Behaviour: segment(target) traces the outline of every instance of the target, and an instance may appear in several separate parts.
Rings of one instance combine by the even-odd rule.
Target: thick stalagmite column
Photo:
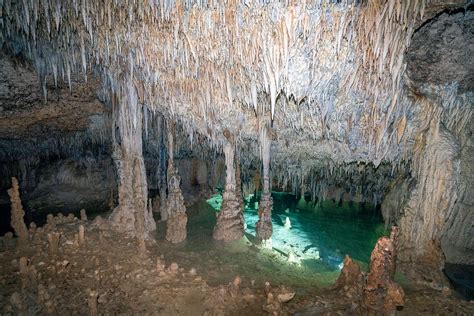
[[[262,127],[260,132],[261,152],[263,167],[263,189],[258,212],[259,216],[259,220],[256,225],[256,234],[257,240],[265,244],[271,243],[272,229],[271,214],[273,203],[270,190],[270,179],[269,174],[271,141],[268,129],[267,127]]]
[[[170,128],[168,135],[168,147],[169,157],[167,173],[168,185],[168,195],[166,201],[166,207],[168,219],[167,224],[166,240],[172,243],[179,243],[185,240],[187,235],[186,231],[187,219],[186,210],[180,186],[181,179],[178,172],[174,167],[173,162],[173,149],[174,145],[173,140],[173,128]]]
[[[146,206],[147,196],[147,187],[146,174],[142,150],[142,108],[138,103],[138,98],[136,90],[132,82],[129,82],[125,90],[121,92],[120,102],[118,106],[118,115],[114,118],[119,129],[120,137],[120,146],[115,143],[114,148],[113,157],[116,165],[119,178],[119,204],[114,210],[110,217],[110,222],[114,228],[131,236],[141,239],[147,239],[151,237],[150,232],[156,229],[156,225],[151,212],[149,212]]]
[[[214,239],[219,240],[228,241],[240,239],[243,235],[244,231],[244,224],[242,204],[242,198],[240,192],[240,188],[237,187],[236,174],[236,169],[234,168],[235,152],[235,147],[229,134],[226,136],[228,140],[224,146],[224,151],[226,166],[226,179],[225,190],[223,196],[223,201],[221,209],[217,217],[217,221],[215,226],[213,235]]]

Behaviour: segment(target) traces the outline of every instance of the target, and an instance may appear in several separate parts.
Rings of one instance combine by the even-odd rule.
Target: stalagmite
[[[219,240],[228,241],[240,239],[243,235],[244,231],[244,223],[242,205],[242,199],[236,186],[236,173],[234,165],[235,155],[234,143],[233,138],[229,131],[225,131],[227,141],[224,146],[224,151],[226,166],[226,171],[225,190],[223,196],[223,200],[220,212],[219,212],[213,234],[214,239]]]
[[[81,221],[86,221],[88,220],[86,211],[85,209],[81,209],[80,212],[80,217]]]
[[[7,191],[10,197],[11,205],[11,224],[18,238],[19,245],[22,247],[26,246],[28,242],[28,230],[24,221],[24,217],[25,213],[22,206],[20,197],[18,181],[16,178],[12,178],[12,188]]]
[[[168,193],[166,206],[168,215],[166,236],[166,240],[172,243],[179,243],[185,240],[187,234],[186,230],[187,220],[186,210],[180,186],[181,179],[178,173],[178,170],[174,168],[173,161],[174,157],[173,156],[174,145],[173,140],[173,127],[171,127],[168,133],[168,142],[169,156],[167,176],[168,180]]]
[[[59,232],[50,232],[52,233],[48,233],[47,237],[49,246],[49,249],[50,255],[54,256],[58,254],[59,243],[61,235]]]
[[[86,242],[85,239],[85,229],[83,225],[80,225],[79,228],[78,239],[78,243],[80,247],[84,247]]]
[[[286,229],[291,229],[292,225],[291,226],[291,222],[289,218],[290,217],[286,217],[284,225],[285,230]]]
[[[22,288],[26,288],[28,285],[28,277],[29,279],[28,272],[28,259],[25,257],[21,257],[19,261],[19,267],[22,283]]]
[[[359,265],[352,260],[348,255],[346,255],[343,262],[343,267],[334,287],[337,289],[342,290],[346,296],[352,298],[356,297],[360,297],[362,293],[364,282],[364,276],[361,271]]]
[[[161,272],[164,271],[165,267],[165,262],[161,259],[163,258],[157,258],[156,263],[156,270],[157,272]]]
[[[92,316],[97,316],[98,314],[98,295],[97,291],[93,290],[90,290],[88,294],[88,299],[89,315]]]
[[[367,313],[380,313],[388,315],[394,314],[396,310],[404,305],[404,291],[398,284],[393,281],[396,267],[396,250],[398,227],[392,227],[392,232],[390,238],[386,237],[382,237],[378,240],[374,249],[371,254],[369,272],[367,276],[367,281],[364,287],[362,305],[366,309]]]
[[[269,175],[271,142],[269,131],[267,126],[261,126],[260,139],[261,153],[263,165],[263,190],[258,210],[259,220],[256,225],[256,233],[257,239],[265,245],[271,246],[272,226],[271,213],[273,205],[270,189],[270,179]]]

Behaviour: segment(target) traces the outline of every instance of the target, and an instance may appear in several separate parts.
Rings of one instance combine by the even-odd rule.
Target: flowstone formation
[[[174,167],[173,162],[173,149],[174,151],[173,135],[171,131],[168,134],[169,157],[167,174],[168,180],[168,193],[166,201],[166,207],[168,218],[166,222],[167,226],[166,236],[166,240],[172,243],[179,243],[185,240],[187,235],[186,227],[187,225],[187,221],[186,208],[184,204],[184,201],[180,186],[181,179],[178,172]]]
[[[235,151],[233,142],[230,139],[224,146],[224,151],[226,166],[226,174],[225,187],[221,209],[217,216],[217,220],[213,234],[214,239],[219,240],[228,241],[240,239],[244,233],[244,222],[242,204],[242,198],[240,194],[240,190],[237,189],[236,170],[234,166],[235,156]]]

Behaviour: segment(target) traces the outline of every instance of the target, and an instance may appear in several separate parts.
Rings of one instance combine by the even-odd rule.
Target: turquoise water
[[[257,213],[259,197],[246,196],[244,216],[246,224],[245,237],[237,241],[225,243],[213,240],[212,235],[217,213],[220,209],[223,197],[219,194],[206,201],[201,201],[187,208],[188,221],[186,242],[175,245],[164,241],[166,222],[159,222],[157,229],[157,247],[164,256],[167,263],[173,261],[177,262],[186,269],[195,268],[210,285],[228,284],[237,275],[241,276],[243,284],[249,284],[252,279],[259,287],[268,281],[272,284],[281,284],[296,288],[301,292],[315,291],[333,284],[339,275],[342,261],[346,253],[358,261],[363,269],[367,266],[370,254],[378,237],[383,233],[381,217],[372,208],[365,208],[361,205],[344,203],[338,206],[328,202],[316,205],[303,199],[296,199],[294,195],[273,192],[274,205],[272,214],[273,226],[272,248],[263,248],[255,243],[255,224],[258,219]],[[292,226],[289,230],[283,226],[287,216],[290,220]]]
[[[274,203],[272,214],[273,233],[271,246],[273,250],[287,257],[290,263],[312,267],[319,269],[324,265],[330,270],[340,270],[344,257],[347,254],[364,265],[368,263],[371,252],[377,239],[384,234],[386,234],[380,214],[371,207],[362,207],[364,205],[344,203],[336,205],[329,200],[319,205],[303,198],[297,199],[294,195],[272,192]],[[250,240],[255,236],[255,226],[258,219],[258,199],[251,195],[245,199],[245,207],[244,216],[246,224],[246,233]],[[218,212],[222,199],[221,195],[216,195],[207,202]],[[284,228],[287,217],[292,228]]]

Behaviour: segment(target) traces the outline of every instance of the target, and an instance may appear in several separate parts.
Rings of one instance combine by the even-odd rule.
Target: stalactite
[[[224,145],[224,150],[226,169],[226,174],[225,187],[221,209],[217,217],[217,221],[214,230],[213,237],[217,240],[229,241],[239,239],[243,236],[244,230],[244,224],[241,191],[237,186],[235,162],[235,149],[234,138],[227,129],[225,135],[227,141]],[[240,178],[238,181],[240,186]]]

